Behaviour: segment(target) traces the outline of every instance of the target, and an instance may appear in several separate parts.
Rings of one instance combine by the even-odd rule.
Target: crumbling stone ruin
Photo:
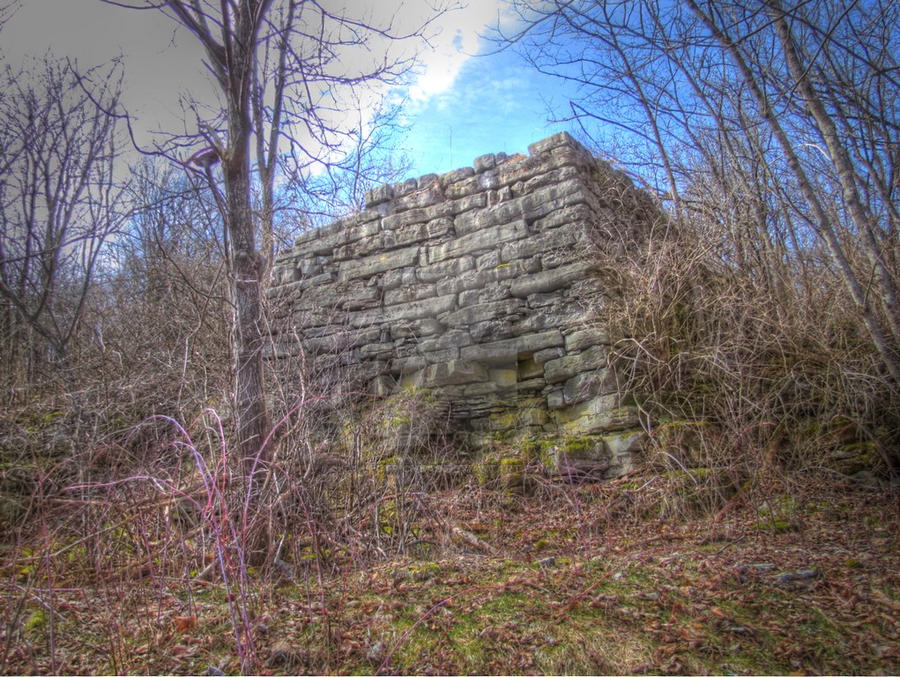
[[[610,189],[638,194],[627,177],[594,157],[568,134],[560,133],[529,146],[529,156],[483,155],[472,166],[380,187],[367,193],[365,210],[303,234],[276,261],[272,290],[275,358],[291,358],[302,349],[310,359],[337,359],[374,393],[384,396],[408,388],[425,388],[444,404],[455,428],[477,447],[512,438],[560,441],[554,448],[605,460],[604,475],[613,476],[628,470],[641,440],[637,411],[620,392],[614,367],[609,364],[610,344],[599,313],[604,301],[604,285],[596,274],[596,246],[627,231],[632,239],[645,224],[620,210],[627,201],[608,199]]]

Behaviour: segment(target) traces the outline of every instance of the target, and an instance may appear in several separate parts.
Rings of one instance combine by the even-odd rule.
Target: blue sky
[[[479,37],[499,21],[511,22],[504,0],[472,0],[438,18],[430,39],[431,49],[423,51],[417,78],[410,85],[402,119],[408,133],[402,146],[411,164],[411,176],[446,171],[471,164],[477,155],[494,152],[526,152],[528,144],[569,126],[548,123],[548,102],[556,111],[565,112],[567,100],[562,81],[533,72],[512,50],[475,57],[496,48]],[[189,131],[190,124],[179,107],[179,96],[187,92],[201,101],[216,96],[201,62],[203,55],[193,37],[176,31],[172,22],[157,11],[141,12],[117,8],[94,0],[25,0],[4,30],[0,51],[12,63],[29,54],[40,56],[50,49],[57,56],[75,57],[83,68],[121,57],[125,65],[125,103],[137,121],[138,137],[147,140],[152,129]],[[353,12],[371,12],[374,16],[412,24],[428,14],[428,3],[422,0],[322,0],[336,8],[344,1]]]
[[[489,152],[526,153],[528,145],[555,132],[570,129],[570,124],[547,122],[552,116],[548,105],[557,116],[565,111],[567,100],[560,80],[542,75],[531,68],[517,55],[508,51],[470,58],[463,64],[451,87],[420,104],[413,104],[408,112],[409,134],[405,145],[415,174],[438,173],[469,165],[476,156]]]

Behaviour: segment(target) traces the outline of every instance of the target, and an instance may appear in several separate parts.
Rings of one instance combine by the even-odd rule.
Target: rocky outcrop
[[[274,358],[289,358],[302,351],[343,365],[378,395],[410,387],[430,389],[445,406],[456,427],[478,445],[514,435],[598,436],[610,461],[610,475],[628,466],[638,420],[634,409],[624,404],[614,370],[608,362],[609,342],[597,312],[604,303],[604,286],[595,274],[594,247],[618,231],[634,235],[648,224],[621,210],[626,201],[609,199],[609,194],[637,193],[626,177],[595,158],[564,132],[529,146],[530,156],[485,155],[475,159],[474,166],[373,189],[367,196],[365,210],[303,235],[277,259],[272,290]]]

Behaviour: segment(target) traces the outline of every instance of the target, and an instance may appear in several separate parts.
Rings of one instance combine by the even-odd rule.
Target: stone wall
[[[597,240],[644,227],[632,214],[622,213],[622,194],[638,193],[623,174],[596,160],[568,134],[561,133],[529,146],[530,156],[483,155],[472,166],[377,188],[366,196],[366,210],[299,236],[294,247],[277,258],[271,292],[275,358],[290,358],[302,348],[308,355],[341,363],[375,393],[383,395],[408,387],[428,388],[445,405],[455,427],[477,445],[522,436],[579,440],[578,447],[606,457],[611,475],[629,467],[638,424],[635,408],[625,405],[609,361],[608,337],[597,314],[604,301],[604,287],[595,274]],[[611,186],[620,199],[609,200]]]

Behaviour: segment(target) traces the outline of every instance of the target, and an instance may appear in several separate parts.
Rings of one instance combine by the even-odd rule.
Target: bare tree
[[[89,94],[80,86],[78,77],[69,64],[48,58],[34,62],[31,71],[15,71],[8,66],[3,74],[4,97],[0,103],[0,297],[4,301],[5,359],[9,369],[23,363],[34,365],[50,359],[57,364],[66,364],[69,347],[81,324],[87,299],[107,241],[123,223],[122,195],[115,172],[119,149],[115,122],[97,104],[115,107],[119,94],[119,81],[104,71],[105,84]]]
[[[21,5],[21,0],[7,0],[4,2],[0,2],[0,29],[1,31],[4,25]]]
[[[736,259],[749,263],[758,253],[767,263],[770,289],[778,289],[781,263],[807,260],[816,241],[823,246],[894,384],[900,383],[900,316],[897,297],[898,168],[900,141],[900,114],[894,93],[900,83],[897,49],[900,12],[896,3],[878,0],[791,4],[789,9],[777,0],[734,1],[685,0],[681,2],[556,0],[549,2],[511,0],[524,22],[520,32],[509,37],[540,70],[578,83],[582,95],[572,102],[571,117],[600,142],[615,142],[623,159],[673,204],[675,214],[711,218],[727,227]],[[696,190],[699,180],[727,198],[716,205]]]
[[[325,3],[296,0],[245,0],[218,3],[207,0],[169,0],[128,4],[106,0],[111,4],[161,10],[196,38],[206,51],[205,65],[214,77],[222,98],[220,114],[207,117],[199,105],[192,106],[199,129],[193,143],[201,142],[204,149],[192,156],[195,171],[206,178],[219,206],[227,235],[228,261],[233,308],[234,406],[238,451],[248,474],[264,456],[263,442],[271,427],[263,380],[263,286],[274,251],[275,175],[280,162],[290,162],[296,172],[315,163],[325,167],[340,166],[347,156],[347,141],[366,133],[344,115],[349,92],[361,94],[369,84],[394,82],[412,63],[409,58],[395,58],[380,42],[421,36],[424,26],[401,36],[390,23],[380,27],[361,13],[356,18],[348,8],[332,12]],[[384,56],[355,67],[347,54],[369,51]],[[174,145],[185,145],[193,140],[181,137]],[[254,187],[259,189],[259,204],[254,204]],[[221,171],[223,191],[219,187],[217,171]]]

